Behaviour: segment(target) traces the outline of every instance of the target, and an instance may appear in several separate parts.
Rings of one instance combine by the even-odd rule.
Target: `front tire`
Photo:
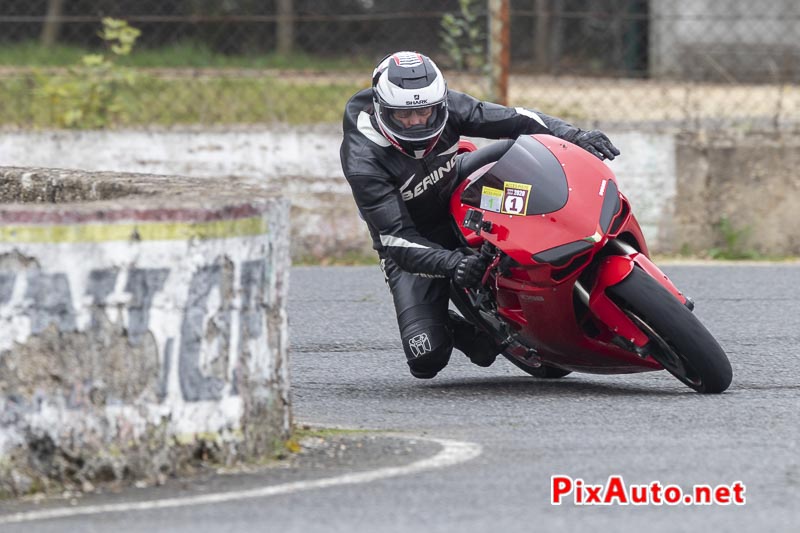
[[[679,380],[696,391],[702,393],[720,393],[728,388],[732,380],[732,370],[726,354],[714,338],[691,311],[647,273],[635,267],[630,275],[621,282],[606,289],[607,293],[650,339],[648,354]]]

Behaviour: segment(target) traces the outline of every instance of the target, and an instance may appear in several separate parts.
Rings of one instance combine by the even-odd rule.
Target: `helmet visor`
[[[379,110],[381,121],[386,128],[391,129],[391,133],[399,139],[414,141],[420,141],[430,139],[439,134],[447,118],[447,112],[446,103],[443,101],[432,105],[417,107],[393,107],[385,105],[381,105]]]

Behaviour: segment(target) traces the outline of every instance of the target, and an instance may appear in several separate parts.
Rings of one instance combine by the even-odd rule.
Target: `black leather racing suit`
[[[466,94],[450,90],[448,98],[449,119],[434,150],[424,159],[411,158],[392,146],[379,132],[373,114],[371,89],[357,92],[347,103],[343,121],[343,139],[340,156],[344,174],[351,187],[357,206],[369,229],[394,300],[402,342],[413,375],[430,377],[447,365],[453,345],[463,351],[468,349],[453,332],[454,326],[448,318],[449,284],[453,271],[463,255],[452,250],[462,245],[453,231],[449,213],[449,198],[456,185],[481,163],[497,160],[511,143],[497,143],[463,156],[456,155],[460,136],[513,139],[522,134],[548,133],[569,141],[573,140],[580,130],[556,118],[537,112],[480,101]]]

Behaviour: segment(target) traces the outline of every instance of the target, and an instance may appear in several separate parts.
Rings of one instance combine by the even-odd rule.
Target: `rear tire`
[[[650,339],[648,354],[679,380],[696,391],[702,393],[720,393],[728,388],[732,380],[732,370],[726,354],[714,338],[691,311],[654,279],[640,268],[634,268],[630,275],[618,284],[605,289],[607,293]]]

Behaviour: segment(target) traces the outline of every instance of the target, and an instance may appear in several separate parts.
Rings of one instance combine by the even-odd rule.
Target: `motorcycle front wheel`
[[[721,393],[728,388],[732,380],[732,370],[727,356],[715,339],[691,311],[654,279],[640,268],[634,268],[630,275],[621,282],[606,289],[608,295],[650,339],[647,346],[649,355],[680,381],[699,393]]]

